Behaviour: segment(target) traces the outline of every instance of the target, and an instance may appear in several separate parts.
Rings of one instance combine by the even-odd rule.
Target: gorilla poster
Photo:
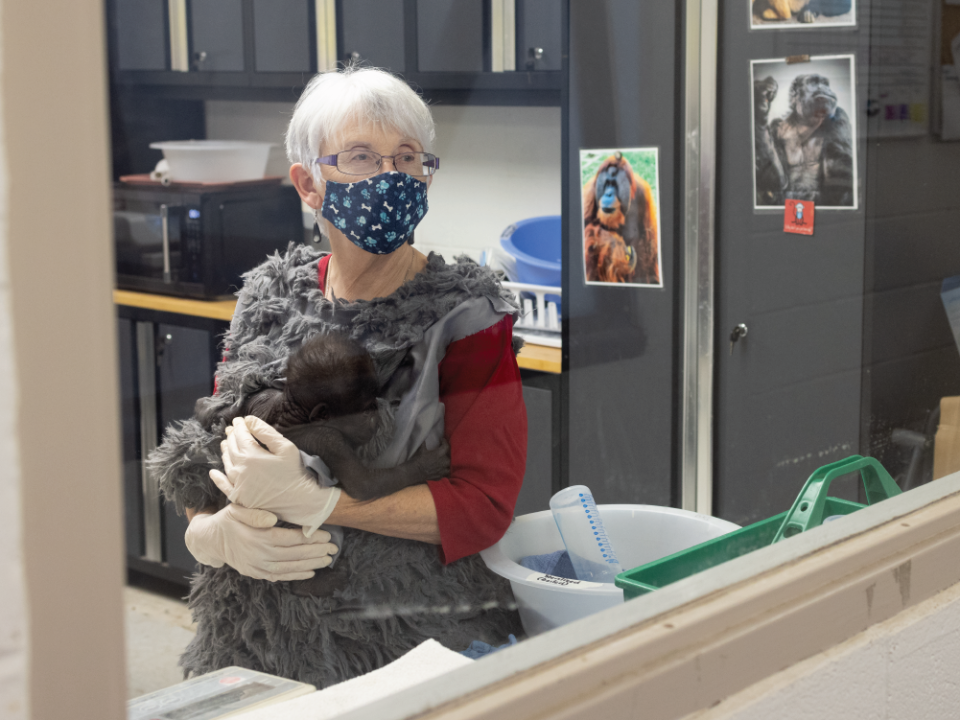
[[[749,13],[751,28],[758,29],[800,29],[807,28],[818,29],[826,27],[851,27],[856,25],[856,0],[747,0],[750,4]]]
[[[839,56],[813,56],[809,62],[789,64],[783,59],[751,61],[753,153],[754,165],[754,209],[783,209],[785,199],[813,201],[817,210],[857,209],[857,146],[854,59],[852,55]]]
[[[662,287],[662,266],[660,257],[658,148],[653,148],[580,150],[585,280],[589,284],[616,284],[627,286]]]

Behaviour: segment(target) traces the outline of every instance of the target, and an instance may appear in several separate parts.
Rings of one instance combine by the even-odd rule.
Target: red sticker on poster
[[[814,231],[814,225],[815,205],[813,201],[787,199],[785,202],[784,232],[808,235],[812,235]]]

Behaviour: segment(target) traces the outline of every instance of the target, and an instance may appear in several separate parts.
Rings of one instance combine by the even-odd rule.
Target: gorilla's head
[[[790,104],[791,110],[806,119],[822,119],[826,117],[832,117],[837,107],[837,96],[830,86],[828,78],[818,74],[798,75],[791,84],[790,97]]]

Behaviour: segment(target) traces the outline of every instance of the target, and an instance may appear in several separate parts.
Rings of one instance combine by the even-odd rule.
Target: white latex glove
[[[221,446],[225,474],[217,470],[210,470],[210,477],[232,502],[250,508],[268,510],[284,521],[303,526],[303,534],[309,538],[333,511],[340,496],[340,488],[321,487],[312,473],[303,467],[299,449],[270,425],[254,416],[234,419]]]
[[[272,581],[288,581],[312,578],[316,569],[327,567],[332,561],[331,555],[338,551],[337,546],[329,543],[330,535],[325,531],[315,532],[311,538],[305,538],[299,530],[274,527],[278,518],[269,511],[245,508],[233,503],[214,514],[200,512],[189,523],[185,536],[186,547],[201,564],[217,567],[227,564],[242,574],[250,577]]]

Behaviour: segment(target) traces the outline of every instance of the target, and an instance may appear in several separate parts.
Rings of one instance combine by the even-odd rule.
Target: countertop
[[[114,304],[213,319],[228,321],[232,318],[236,303],[235,299],[212,301],[196,300],[122,290],[113,290]],[[532,344],[528,342],[517,357],[518,365],[524,369],[558,374],[561,370],[561,349]]]

